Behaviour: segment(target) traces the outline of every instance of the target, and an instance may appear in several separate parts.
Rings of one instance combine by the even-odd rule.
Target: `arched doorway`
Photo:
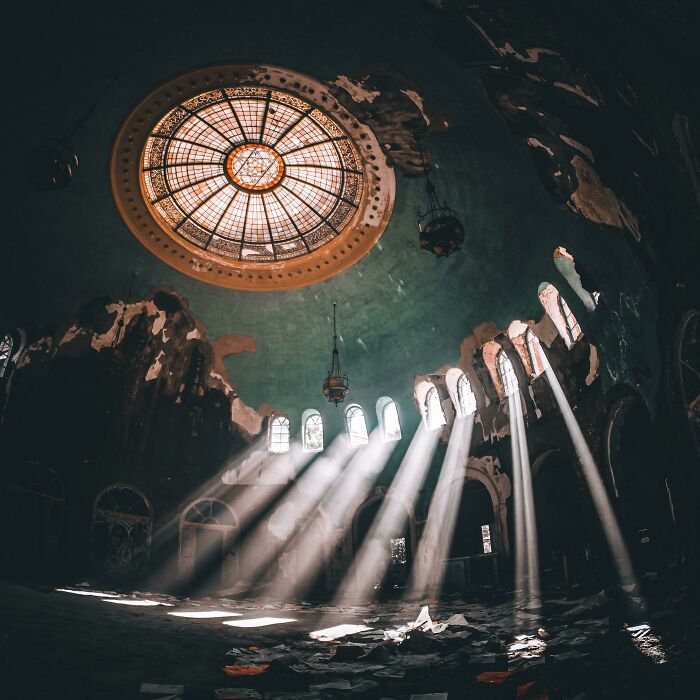
[[[6,571],[17,577],[34,580],[43,580],[55,573],[59,558],[64,509],[64,488],[61,480],[53,469],[39,462],[27,462],[14,470],[10,475],[6,502],[3,506]]]
[[[234,583],[235,565],[233,546],[237,529],[237,520],[231,508],[223,502],[215,499],[200,499],[186,508],[181,518],[180,531],[180,554],[179,561],[181,577],[193,591],[216,590],[228,584]]]
[[[153,510],[146,496],[136,488],[123,484],[115,484],[104,489],[96,498],[93,513],[91,547],[93,559],[99,564],[103,572],[116,579],[120,579],[133,575],[145,565],[149,558],[153,516]]]
[[[459,483],[453,483],[451,488],[462,488],[461,496],[452,539],[448,553],[445,575],[445,588],[449,590],[461,590],[475,586],[495,585],[498,581],[497,554],[500,550],[499,526],[492,496],[483,481],[466,476]]]
[[[587,547],[588,537],[586,513],[578,479],[576,465],[572,458],[560,450],[551,450],[535,460],[533,466],[534,480],[533,487],[537,525],[538,546],[543,588],[564,586],[568,592],[582,584],[587,572]]]
[[[660,569],[673,552],[673,502],[664,467],[663,454],[659,440],[646,408],[637,396],[625,396],[615,402],[608,413],[604,434],[605,461],[611,486],[617,501],[628,545],[637,574]]]
[[[385,595],[406,587],[413,557],[412,522],[411,514],[404,504],[398,502],[394,496],[381,493],[370,497],[359,506],[355,514],[352,527],[354,556],[358,556],[368,536],[373,537],[381,546],[387,566],[385,571],[380,573],[374,584],[374,589]],[[387,499],[392,499],[401,511],[403,521],[393,533],[380,532],[373,526],[386,503]]]

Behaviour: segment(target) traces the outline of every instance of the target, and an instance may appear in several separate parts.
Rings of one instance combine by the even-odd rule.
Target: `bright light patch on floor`
[[[187,611],[169,612],[168,615],[179,617],[197,619],[205,619],[241,616],[241,613],[229,612],[218,610],[208,610],[206,611]]]
[[[102,598],[118,598],[119,596],[114,593],[108,593],[96,591],[86,590],[81,590],[62,588],[56,588],[55,590],[58,592],[62,592],[85,596],[90,596]]]
[[[233,627],[248,628],[259,627],[294,622],[298,620],[291,618],[281,618],[263,617],[261,618],[257,618],[246,620],[232,620],[223,622],[224,625],[228,625]]]
[[[131,606],[147,607],[158,606],[168,606],[172,608],[173,604],[167,603],[146,599],[116,599],[108,598],[104,600],[107,602]]]
[[[347,635],[371,630],[372,628],[364,625],[346,624],[342,624],[340,625],[312,632],[309,635],[310,638],[320,641],[332,641],[347,636]]]
[[[655,664],[665,664],[668,660],[667,655],[661,640],[648,624],[643,623],[633,626],[626,627],[626,631],[630,636],[633,643],[637,650],[647,657]]]

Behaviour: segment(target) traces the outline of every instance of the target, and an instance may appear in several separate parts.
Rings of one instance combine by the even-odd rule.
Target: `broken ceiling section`
[[[206,338],[205,330],[189,310],[187,301],[172,290],[160,289],[148,297],[129,303],[99,299],[84,304],[72,321],[54,332],[37,339],[29,346],[16,366],[24,381],[32,382],[32,376],[52,371],[50,366],[54,361],[95,359],[105,375],[121,377],[125,411],[149,397],[148,402],[164,400],[179,405],[187,402],[189,397],[200,399],[209,393],[219,396],[217,400],[230,406],[230,428],[247,440],[261,432],[262,416],[241,399],[225,368],[224,358],[233,354],[256,351],[255,339],[246,335],[230,334],[211,341]]]
[[[428,133],[445,130],[452,121],[445,114],[426,104],[415,86],[400,74],[379,68],[357,76],[340,75],[328,85],[339,102],[373,130],[387,157],[389,164],[399,168],[404,174],[414,176],[423,174],[418,138]]]
[[[512,130],[529,148],[538,173],[548,192],[558,204],[588,221],[627,231],[638,243],[657,217],[652,210],[650,192],[658,175],[657,148],[652,130],[639,98],[616,62],[606,57],[577,52],[575,36],[563,34],[538,13],[533,13],[526,7],[506,1],[457,11],[471,22],[489,44],[503,58],[503,64],[488,67],[483,79],[487,97]]]

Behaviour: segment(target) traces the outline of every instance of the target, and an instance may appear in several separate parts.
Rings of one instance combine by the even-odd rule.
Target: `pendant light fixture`
[[[425,163],[422,147],[419,140],[418,143],[426,185],[426,212],[418,214],[418,224],[420,239],[420,247],[439,257],[447,257],[460,248],[464,240],[465,235],[463,225],[445,200],[440,204],[434,186],[429,177],[429,168]]]
[[[341,374],[339,359],[339,353],[337,347],[336,316],[336,312],[337,302],[333,302],[333,346],[331,367],[326,378],[323,383],[323,393],[329,402],[333,402],[336,406],[344,400],[345,396],[349,393],[348,384],[348,377]]]

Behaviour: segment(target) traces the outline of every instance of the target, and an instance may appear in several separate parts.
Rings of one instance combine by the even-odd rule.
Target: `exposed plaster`
[[[402,89],[401,92],[409,98],[418,108],[427,126],[430,126],[431,122],[430,119],[426,113],[424,107],[424,102],[422,96],[418,94],[415,90]]]
[[[339,75],[332,83],[346,91],[356,103],[365,102],[372,103],[381,93],[377,90],[369,90],[364,87],[369,75],[357,81],[353,81],[348,77],[344,75]]]
[[[586,100],[592,104],[599,107],[600,103],[597,99],[592,96],[587,94],[579,84],[571,84],[559,81],[555,81],[553,85],[558,88],[562,89],[578,96]]]
[[[585,379],[585,385],[590,386],[595,380],[599,376],[600,361],[598,351],[596,346],[591,343],[589,345],[589,372]]]
[[[161,350],[153,363],[149,368],[145,376],[145,381],[151,381],[159,376],[162,369],[162,360],[165,355],[165,351]]]

